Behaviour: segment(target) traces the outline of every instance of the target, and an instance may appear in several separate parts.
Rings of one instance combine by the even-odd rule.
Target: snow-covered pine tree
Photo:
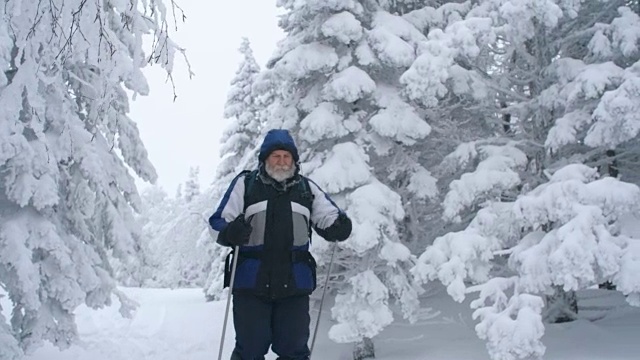
[[[415,99],[412,91],[416,81],[429,82],[439,78],[446,63],[422,61],[418,71],[414,67],[401,76],[400,81],[403,85],[402,94],[412,100],[415,107],[427,116],[432,131],[427,141],[420,141],[413,147],[417,160],[427,172],[423,170],[424,176],[398,177],[393,188],[402,196],[405,210],[405,217],[400,228],[403,238],[413,253],[421,251],[436,237],[454,229],[460,229],[458,224],[442,221],[442,196],[447,193],[449,182],[461,174],[444,160],[459,144],[481,138],[491,137],[494,132],[494,125],[475,120],[491,108],[483,103],[491,100],[486,97],[486,89],[478,79],[462,68],[454,68],[452,72],[453,79],[446,86],[456,91],[444,92],[444,88],[440,85],[432,87],[428,85],[424,89],[440,94],[437,104],[431,100],[432,94],[426,94],[423,98]],[[468,1],[456,1],[439,0],[423,2],[417,1],[411,9],[402,16],[423,33],[428,34],[433,29],[443,29],[464,17],[471,7]],[[447,54],[447,44],[437,43],[427,37],[420,45],[418,49],[419,54],[430,52]],[[423,54],[416,61],[425,59]],[[417,72],[417,76],[410,77]]]
[[[181,183],[180,185],[179,183],[176,189],[175,196],[175,200],[178,201],[182,201],[184,198],[182,186],[183,184]]]
[[[142,208],[137,219],[141,227],[146,240],[144,241],[148,244],[150,243],[149,239],[157,238],[163,226],[175,218],[175,211],[178,207],[175,199],[170,198],[165,190],[160,185],[154,185],[144,189],[141,193]]]
[[[154,181],[157,176],[148,159],[135,124],[128,116],[129,107],[126,89],[145,96],[150,91],[141,70],[149,60],[159,63],[171,74],[176,47],[167,36],[166,7],[161,2],[119,1],[88,2],[79,0],[31,2],[9,0],[0,7],[0,205],[0,284],[7,293],[13,305],[10,323],[0,314],[0,358],[17,360],[23,352],[46,340],[64,348],[77,336],[73,312],[81,304],[96,308],[111,304],[111,294],[119,295],[125,314],[130,308],[130,302],[116,290],[109,258],[117,258],[129,272],[137,272],[140,234],[133,220],[132,211],[140,202],[130,168],[143,180]],[[142,48],[143,34],[152,35],[156,42],[150,54],[145,55]]]
[[[168,225],[176,219],[180,204],[176,199],[169,197],[165,190],[157,184],[143,190],[141,194],[141,202],[142,204],[140,212],[136,219],[142,230],[142,240],[151,270],[151,275],[144,283],[145,286],[161,287],[175,287],[177,282],[172,283],[166,279],[175,279],[177,276],[168,275],[172,269],[165,265],[171,262],[168,257],[175,254],[177,251],[166,251],[162,241]],[[175,238],[173,244],[176,244]]]
[[[210,238],[207,226],[204,209],[210,211],[211,201],[204,193],[193,196],[190,201],[167,198],[165,193],[158,194],[156,190],[149,192],[145,192],[143,200],[144,212],[139,219],[142,225],[146,248],[148,249],[149,261],[153,266],[153,277],[145,283],[150,286],[176,288],[181,287],[200,287],[204,286],[212,256],[209,249]]]
[[[420,163],[413,147],[429,134],[430,128],[424,115],[401,95],[400,75],[414,62],[419,42],[426,40],[421,32],[400,14],[413,8],[418,1],[303,1],[281,0],[278,4],[286,10],[279,24],[288,35],[279,45],[271,61],[265,78],[277,84],[278,93],[269,108],[269,128],[287,128],[295,132],[301,153],[302,171],[334,197],[354,221],[353,236],[339,245],[332,287],[340,289],[332,313],[338,323],[331,328],[330,336],[338,342],[366,342],[394,320],[390,304],[395,299],[406,319],[415,320],[420,289],[414,284],[408,271],[416,260],[404,244],[398,227],[405,217],[405,200],[394,188],[407,187],[415,198],[425,198],[435,194],[435,181]],[[312,249],[321,266],[327,264],[331,249],[324,241],[315,241]]]
[[[257,164],[257,155],[260,143],[260,137],[264,129],[259,113],[262,105],[257,101],[258,97],[267,97],[271,90],[267,88],[256,90],[256,84],[260,71],[247,38],[243,38],[239,51],[242,55],[242,59],[234,77],[231,82],[224,111],[224,117],[231,122],[222,134],[220,155],[222,159],[217,168],[215,179],[205,195],[206,201],[201,209],[202,214],[207,217],[211,215],[232,180],[240,171],[255,168]],[[212,237],[206,245],[212,261],[204,289],[206,300],[218,299],[222,296],[224,268],[224,259],[228,251],[224,248],[214,243],[217,235],[212,229]]]
[[[496,36],[489,18],[475,15],[483,2],[475,3],[475,9],[470,2],[442,2],[439,7],[425,7],[408,14],[409,18],[428,32],[428,40],[422,44],[422,52],[408,71],[403,74],[401,81],[405,87],[404,92],[410,99],[419,103],[431,117],[435,135],[431,141],[422,143],[420,149],[425,162],[432,165],[439,187],[443,189],[441,201],[434,201],[427,209],[426,227],[417,231],[432,235],[456,227],[450,223],[443,223],[440,215],[444,212],[444,218],[466,226],[484,200],[513,187],[512,168],[522,166],[522,152],[517,149],[509,131],[509,116],[502,116],[501,111],[506,104],[501,99],[502,86],[508,90],[509,86],[496,81],[505,75],[500,66],[502,47],[494,51],[488,44],[492,45]]]
[[[414,271],[419,281],[440,280],[456,300],[463,300],[467,293],[478,292],[481,297],[472,303],[480,322],[476,328],[480,337],[487,340],[490,356],[495,359],[521,359],[541,356],[545,350],[540,340],[544,331],[542,297],[560,288],[565,291],[579,290],[610,279],[633,305],[639,305],[640,283],[630,280],[638,268],[638,241],[625,235],[622,219],[629,213],[637,213],[637,169],[620,161],[638,150],[634,114],[639,106],[633,84],[637,78],[637,35],[628,30],[638,26],[638,14],[627,7],[625,1],[537,2],[496,0],[476,2],[465,17],[443,29],[431,30],[425,51],[403,78],[411,97],[417,101],[431,98],[435,105],[448,93],[455,92],[456,76],[462,68],[468,78],[480,79],[476,88],[492,90],[487,93],[493,101],[493,122],[503,128],[492,137],[462,144],[447,158],[464,166],[472,165],[471,171],[451,182],[444,201],[445,218],[463,221],[467,229],[440,237],[424,253]],[[598,174],[597,169],[611,169],[614,159],[617,174],[624,182]],[[428,77],[428,64],[438,64],[441,77]]]
[[[220,153],[223,159],[217,168],[216,180],[226,180],[230,175],[234,175],[240,166],[254,166],[252,155],[256,155],[246,150],[255,148],[257,139],[261,133],[262,127],[258,114],[258,106],[256,102],[256,93],[253,88],[259,73],[260,68],[255,59],[248,38],[243,38],[239,49],[242,59],[234,77],[231,82],[224,110],[224,118],[231,122],[222,134]]]
[[[188,178],[185,184],[184,197],[185,202],[189,203],[196,197],[200,194],[199,167],[190,167]]]

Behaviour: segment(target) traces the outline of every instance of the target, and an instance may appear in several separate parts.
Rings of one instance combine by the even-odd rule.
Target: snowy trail
[[[125,293],[141,305],[132,319],[121,318],[117,305],[97,311],[81,308],[77,312],[80,341],[69,349],[62,352],[47,343],[24,360],[217,360],[226,301],[206,302],[200,289],[150,289],[124,288]],[[476,337],[468,305],[455,303],[443,293],[425,300],[424,306],[431,306],[442,312],[437,318],[420,320],[415,324],[398,321],[388,327],[375,338],[377,360],[489,360],[484,342]],[[548,325],[543,340],[547,347],[546,360],[599,360],[603,359],[626,360],[636,359],[640,349],[637,339],[640,326],[640,309],[626,306],[621,295],[614,292],[603,292],[596,290],[586,294],[582,301],[586,308],[611,308],[609,312],[598,321],[580,320],[567,324]],[[318,335],[313,360],[350,360],[351,345],[337,344],[326,338],[331,321],[329,315],[331,304],[327,304]],[[228,360],[234,344],[234,330],[230,319],[227,329],[223,359]],[[269,354],[266,360],[275,360],[275,355]],[[311,318],[315,320],[317,314],[314,310]]]
[[[80,341],[69,349],[62,352],[48,344],[26,358],[26,360],[174,360],[217,360],[226,301],[205,302],[201,289],[143,289],[129,288],[123,290],[140,305],[132,319],[122,318],[118,312],[118,304],[106,309],[93,311],[83,307],[77,311],[80,337]],[[329,343],[324,335],[320,335],[315,350],[335,360],[343,357],[338,353],[345,347]],[[227,326],[224,346],[223,359],[228,359],[234,344],[234,333],[231,317]],[[319,331],[326,335],[326,323]],[[270,353],[266,360],[272,360],[277,357]],[[325,357],[313,357],[319,359]]]
[[[175,359],[211,360],[217,358],[218,345],[221,328],[221,314],[224,310],[224,302],[206,303],[200,289],[183,289],[174,291],[166,289],[125,289],[126,293],[140,305],[132,319],[121,318],[117,306],[95,311],[84,308],[78,310],[79,333],[81,341],[66,351],[60,352],[49,344],[39,350],[26,359],[33,360],[60,360],[83,359],[108,360],[133,359],[152,359],[156,360]],[[233,331],[227,335],[227,343],[232,345]]]

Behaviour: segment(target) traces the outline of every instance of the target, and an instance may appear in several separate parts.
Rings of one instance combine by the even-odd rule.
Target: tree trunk
[[[17,71],[16,60],[19,51],[18,47],[14,45],[12,48],[10,61],[9,66],[9,70],[8,68],[5,72],[5,76],[7,79],[7,84],[11,84],[14,77]]]
[[[612,290],[617,290],[616,286],[611,282],[609,281],[607,281],[598,285],[599,289]]]
[[[606,156],[608,160],[607,164],[600,167],[599,170],[602,176],[609,176],[615,178],[619,177],[619,169],[618,164],[616,158],[616,151],[611,149],[606,151]],[[602,289],[612,290],[616,290],[616,286],[609,281],[607,281],[599,285],[599,288]]]
[[[616,150],[608,149],[605,154],[606,163],[602,164],[603,165],[598,166],[598,170],[599,174],[603,177],[608,176],[615,178],[619,177],[619,166],[617,162],[616,155]]]
[[[552,323],[560,323],[573,321],[577,319],[578,310],[577,297],[575,291],[566,292],[561,288],[556,286],[554,294],[545,297],[546,303],[546,309],[543,318],[545,322]]]
[[[369,337],[364,337],[360,342],[356,343],[353,353],[353,360],[358,360],[371,359],[375,358],[375,354],[373,341]]]

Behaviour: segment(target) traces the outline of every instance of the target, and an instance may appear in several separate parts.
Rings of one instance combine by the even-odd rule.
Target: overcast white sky
[[[263,67],[275,48],[276,44],[284,35],[277,25],[277,14],[282,12],[276,8],[276,0],[237,0],[227,1],[177,0],[187,16],[186,23],[180,25],[173,39],[186,49],[195,76],[190,81],[184,60],[177,58],[174,76],[178,98],[173,103],[173,91],[170,83],[165,82],[166,76],[159,66],[148,67],[145,71],[151,90],[149,96],[140,96],[131,103],[131,117],[138,125],[151,161],[155,166],[159,176],[158,182],[170,195],[174,195],[177,185],[186,181],[190,166],[199,166],[201,186],[204,190],[211,183],[219,158],[219,143],[222,130],[228,123],[222,116],[230,81],[235,74],[241,57],[237,50],[243,36],[249,37],[258,63]],[[169,0],[164,0],[165,4],[169,5]],[[138,182],[143,188],[145,183]]]

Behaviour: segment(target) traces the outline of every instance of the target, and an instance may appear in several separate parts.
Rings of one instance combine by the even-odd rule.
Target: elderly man
[[[299,154],[293,139],[287,130],[276,129],[268,132],[260,149],[258,169],[251,172],[245,171],[234,178],[215,212],[209,219],[211,227],[219,232],[218,244],[240,248],[233,289],[233,313],[236,341],[231,360],[263,360],[271,345],[279,360],[307,360],[310,354],[308,346],[310,318],[309,313],[309,295],[316,287],[315,261],[309,252],[312,226],[319,235],[329,241],[343,241],[349,237],[352,227],[351,221],[319,186],[299,173]]]

